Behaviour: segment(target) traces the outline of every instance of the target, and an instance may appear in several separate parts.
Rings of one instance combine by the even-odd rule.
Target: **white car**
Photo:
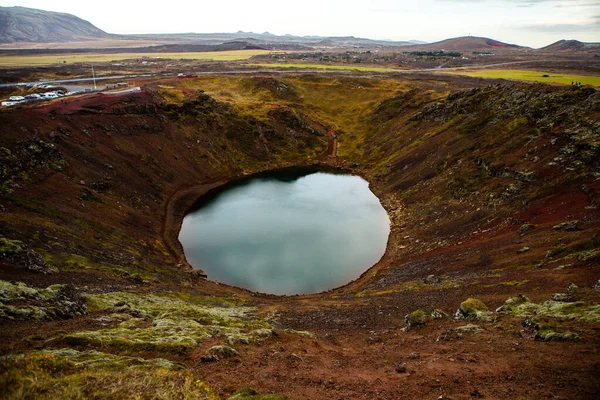
[[[9,100],[12,101],[22,101],[26,99],[22,96],[10,96]]]

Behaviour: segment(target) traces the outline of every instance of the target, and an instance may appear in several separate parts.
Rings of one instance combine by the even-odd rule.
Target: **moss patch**
[[[111,310],[116,312],[103,318],[118,322],[116,326],[95,331],[74,332],[64,336],[65,341],[71,345],[90,345],[102,347],[106,346],[122,351],[155,351],[182,354],[209,338],[218,337],[225,339],[228,343],[233,344],[237,342],[248,343],[253,340],[264,340],[264,329],[272,328],[267,322],[256,317],[255,308],[246,306],[234,299],[219,299],[181,294],[139,294],[119,292],[113,293],[87,296],[88,302],[92,311]]]
[[[73,399],[78,398],[150,398],[173,399],[219,399],[202,381],[197,379],[181,365],[164,359],[145,360],[140,358],[118,356],[94,351],[81,352],[71,349],[47,350],[0,358],[0,368],[3,372],[0,376],[0,390],[5,398]]]
[[[26,319],[45,320],[59,318],[69,318],[79,315],[84,315],[87,311],[87,305],[83,299],[72,285],[53,285],[43,289],[32,288],[21,282],[13,283],[0,280],[0,319],[4,318],[9,319]]]
[[[589,322],[600,322],[600,305],[588,305],[582,301],[572,302],[549,300],[541,304],[532,303],[530,299],[522,295],[509,297],[505,302],[497,311],[504,312],[517,317],[538,316],[565,319],[583,320]]]

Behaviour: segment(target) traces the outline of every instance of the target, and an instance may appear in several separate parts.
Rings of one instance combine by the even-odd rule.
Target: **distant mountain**
[[[112,36],[96,27],[89,22],[70,14],[52,12],[22,7],[0,7],[0,43],[27,42],[66,42],[105,38]]]
[[[560,51],[560,52],[567,51],[577,51],[596,50],[600,50],[600,43],[589,43],[581,42],[577,40],[566,40],[562,39],[550,45],[541,48],[540,50],[547,51],[555,52]]]
[[[518,45],[505,43],[493,39],[482,37],[475,37],[470,36],[466,37],[460,37],[443,40],[438,42],[414,46],[412,48],[423,50],[433,51],[438,50],[466,52],[473,51],[484,51],[513,50],[523,49],[527,48]]]
[[[416,43],[409,41],[399,41],[377,40],[350,36],[342,37],[304,36],[297,36],[288,34],[284,35],[276,35],[269,33],[258,33],[239,31],[234,33],[194,33],[172,34],[148,34],[128,35],[128,37],[134,37],[140,39],[148,39],[164,41],[166,43],[195,44],[220,44],[232,41],[245,41],[262,48],[271,49],[303,49],[308,50],[314,47],[349,48],[360,48],[373,49],[381,47],[398,47],[412,45]]]

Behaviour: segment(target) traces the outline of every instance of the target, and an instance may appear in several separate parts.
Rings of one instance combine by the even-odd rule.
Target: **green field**
[[[518,70],[461,70],[459,71],[449,71],[450,73],[485,78],[499,78],[511,80],[515,80],[532,81],[550,83],[570,84],[578,81],[585,85],[600,86],[600,76],[578,75],[574,74],[546,72],[542,71]],[[544,77],[543,75],[548,75],[548,77]]]
[[[160,53],[141,53],[137,52],[125,53],[104,53],[62,54],[34,55],[0,56],[0,66],[9,67],[50,65],[55,64],[63,64],[66,60],[66,64],[79,63],[106,62],[129,59],[139,59],[146,55],[147,61],[152,62],[159,58],[180,60],[181,58],[199,60],[205,60],[226,61],[247,59],[255,55],[264,54],[269,54],[268,50],[236,50],[234,51],[202,52]]]
[[[287,68],[310,69],[320,69],[343,70],[367,71],[376,72],[402,72],[395,69],[379,67],[366,67],[351,65],[334,65],[312,64],[270,64],[264,63],[262,64],[247,64],[253,66],[257,66],[271,68]]]

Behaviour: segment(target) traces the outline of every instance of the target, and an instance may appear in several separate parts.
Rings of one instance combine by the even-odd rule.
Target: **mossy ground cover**
[[[358,159],[362,154],[362,144],[365,139],[365,134],[371,131],[370,118],[373,109],[384,100],[408,89],[405,82],[394,80],[375,80],[358,77],[342,77],[330,78],[307,76],[276,78],[213,76],[203,76],[198,78],[179,81],[168,87],[164,86],[165,96],[175,102],[179,101],[183,98],[181,94],[171,93],[181,89],[192,92],[202,90],[218,101],[229,103],[240,112],[261,120],[268,120],[276,107],[285,107],[328,129],[335,126],[339,141],[338,156]]]
[[[119,356],[95,351],[82,352],[71,349],[59,349],[39,351],[7,356],[0,358],[0,368],[3,372],[0,376],[0,390],[3,398],[10,399],[32,398],[43,399],[119,398],[140,399],[219,399],[210,388],[181,365],[164,359],[145,360],[140,358]]]
[[[537,82],[566,84],[570,85],[573,82],[580,82],[584,85],[600,86],[600,76],[580,75],[576,74],[556,73],[540,71],[524,70],[517,70],[487,69],[485,70],[467,70],[453,71],[452,73],[477,77],[488,78],[498,78],[511,80],[532,81]]]
[[[71,285],[56,284],[43,289],[32,288],[21,282],[12,283],[0,279],[0,319],[23,320],[31,319],[36,320],[46,320],[61,317],[67,318],[87,313],[87,306]]]
[[[255,315],[255,308],[247,306],[234,299],[217,299],[193,296],[183,296],[179,294],[139,294],[119,292],[87,296],[90,312],[99,311],[108,311],[112,313],[99,317],[105,322],[113,325],[109,328],[93,331],[83,331],[70,333],[64,336],[64,340],[71,345],[91,345],[101,348],[106,347],[126,352],[145,351],[156,351],[170,353],[183,354],[209,338],[220,338],[232,345],[265,339],[265,331],[271,328],[269,324]]]
[[[518,317],[537,316],[554,318],[568,320],[580,320],[595,323],[600,323],[600,305],[589,305],[582,301],[568,302],[562,301],[548,300],[540,304],[534,303],[526,297],[521,295],[509,298],[502,307],[502,311]]]

